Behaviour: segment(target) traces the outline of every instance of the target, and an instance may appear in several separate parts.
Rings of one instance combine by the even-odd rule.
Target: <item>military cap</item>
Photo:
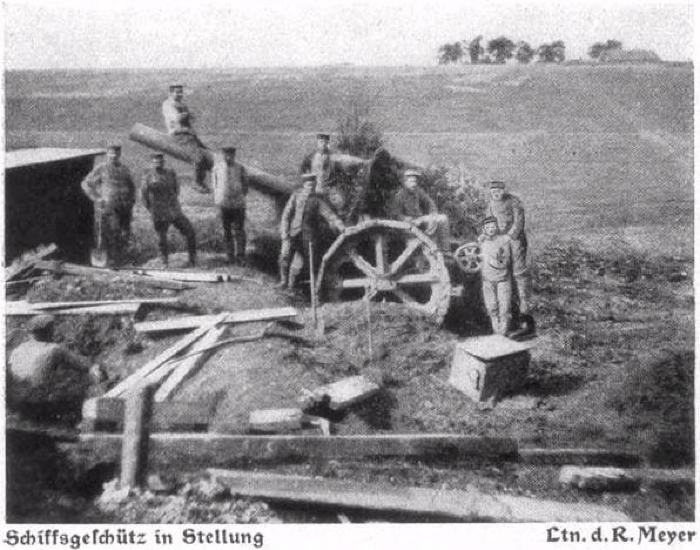
[[[54,321],[54,317],[51,315],[38,315],[30,320],[27,325],[29,331],[34,334],[40,334],[45,332],[53,327]]]
[[[406,169],[403,174],[404,178],[411,177],[421,177],[422,175],[423,174],[419,171],[414,169]]]
[[[316,137],[318,138],[316,139],[322,139],[326,141],[329,141],[330,139],[330,134],[324,133],[318,133]]]
[[[110,151],[121,152],[122,147],[118,144],[112,144],[107,146],[107,150]]]
[[[178,89],[182,89],[185,87],[181,84],[174,84],[169,86],[169,91],[174,91]]]
[[[486,217],[482,220],[481,225],[484,226],[489,223],[498,223],[496,217],[492,216],[487,216],[489,217]]]
[[[313,181],[315,182],[317,179],[317,175],[314,173],[307,173],[301,175],[302,182]]]
[[[225,153],[236,153],[236,147],[228,146],[220,148],[222,149],[220,150]]]
[[[491,181],[489,184],[489,188],[492,189],[505,189],[505,182],[501,181]]]
[[[153,160],[159,160],[164,158],[164,155],[161,153],[154,153],[150,155]]]

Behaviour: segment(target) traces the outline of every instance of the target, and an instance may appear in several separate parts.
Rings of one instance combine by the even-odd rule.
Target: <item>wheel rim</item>
[[[457,248],[454,253],[454,257],[460,269],[467,274],[473,274],[480,271],[481,261],[479,254],[480,254],[480,247],[478,243],[473,242],[471,243],[467,243]]]
[[[402,303],[411,308],[420,311],[441,321],[449,307],[451,284],[442,253],[436,247],[433,241],[413,225],[403,222],[387,220],[369,220],[347,229],[342,233],[325,254],[319,272],[319,296],[326,301],[342,301],[366,299],[377,301],[390,301]]]

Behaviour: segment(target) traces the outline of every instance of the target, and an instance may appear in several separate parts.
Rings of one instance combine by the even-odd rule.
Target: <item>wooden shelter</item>
[[[81,181],[93,167],[97,156],[105,154],[101,149],[33,148],[8,151],[5,155],[5,262],[8,263],[24,251],[45,243],[56,243],[63,258],[70,261],[82,263],[87,261],[94,242],[93,210],[91,201],[85,196],[80,186]]]

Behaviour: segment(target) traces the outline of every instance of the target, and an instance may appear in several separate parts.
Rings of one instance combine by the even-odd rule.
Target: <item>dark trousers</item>
[[[129,241],[131,232],[132,210],[132,205],[108,205],[96,213],[100,218],[101,225],[101,233],[103,244],[107,251],[110,262],[117,264],[121,264]]]
[[[245,208],[234,208],[220,207],[220,215],[222,223],[228,258],[241,258],[245,256],[246,241],[245,222]]]
[[[190,262],[194,262],[196,255],[196,241],[194,228],[188,219],[182,213],[171,220],[154,220],[154,227],[159,237],[159,246],[161,254],[166,262],[169,254],[169,248],[167,238],[168,229],[172,224],[183,236],[187,242],[188,254]]]
[[[212,164],[207,154],[205,154],[206,147],[201,141],[195,133],[177,133],[172,136],[179,144],[190,149],[192,157],[192,161],[195,174],[196,185],[203,189],[207,189],[205,182],[206,174],[212,168]]]

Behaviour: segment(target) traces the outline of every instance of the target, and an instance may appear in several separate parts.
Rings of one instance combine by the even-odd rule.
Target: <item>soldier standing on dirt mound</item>
[[[449,222],[447,216],[438,212],[435,202],[418,185],[418,179],[422,174],[415,170],[406,170],[403,175],[403,185],[391,199],[388,210],[392,218],[403,221],[407,221],[419,226],[427,235],[433,237],[440,250],[444,253],[449,254]]]
[[[196,265],[196,243],[195,232],[192,225],[182,212],[179,200],[179,186],[175,172],[165,167],[163,154],[158,153],[152,155],[152,166],[143,175],[141,191],[143,204],[151,214],[154,227],[159,237],[159,246],[164,266],[168,266],[169,248],[167,238],[167,233],[171,224],[175,226],[185,238],[187,243],[190,268]]]
[[[9,359],[8,402],[12,408],[29,417],[39,420],[59,420],[65,414],[77,414],[92,382],[100,382],[101,371],[98,365],[91,366],[87,359],[68,350],[65,346],[52,342],[54,323],[53,316],[41,315],[32,319],[27,326],[31,334],[31,338],[14,349]]]
[[[162,103],[162,112],[167,132],[180,144],[190,149],[193,161],[196,185],[195,189],[202,193],[209,193],[210,191],[205,183],[206,174],[212,167],[212,163],[206,152],[206,147],[197,136],[193,128],[194,119],[183,99],[183,86],[179,84],[169,86],[170,96]]]
[[[107,160],[94,168],[85,178],[81,184],[82,189],[94,204],[95,219],[99,221],[97,232],[102,230],[102,235],[105,239],[110,263],[120,265],[123,259],[131,234],[132,211],[135,200],[136,188],[128,168],[121,163],[121,145],[110,145],[107,150]]]
[[[236,147],[224,147],[216,158],[212,174],[214,193],[214,202],[219,207],[227,252],[227,258],[230,263],[237,262],[241,263],[245,262],[246,237],[245,226],[246,204],[246,198],[248,191],[248,178],[245,169],[239,164],[235,163]]]
[[[305,257],[308,261],[309,242],[315,242],[321,229],[321,217],[333,228],[339,232],[343,230],[343,223],[322,197],[318,196],[315,192],[317,181],[317,174],[310,173],[302,175],[303,186],[295,191],[288,200],[282,215],[280,224],[281,246],[279,261],[280,280],[277,287],[293,290],[297,279],[303,268]]]
[[[505,235],[512,241],[513,263],[513,276],[516,285],[519,303],[519,327],[508,335],[518,337],[533,333],[535,329],[534,322],[529,310],[529,277],[527,265],[527,240],[525,230],[525,216],[523,204],[518,197],[505,191],[505,183],[501,181],[492,181],[489,185],[490,199],[487,208],[486,215],[495,217],[497,221],[499,232]],[[525,326],[520,326],[521,322]]]

